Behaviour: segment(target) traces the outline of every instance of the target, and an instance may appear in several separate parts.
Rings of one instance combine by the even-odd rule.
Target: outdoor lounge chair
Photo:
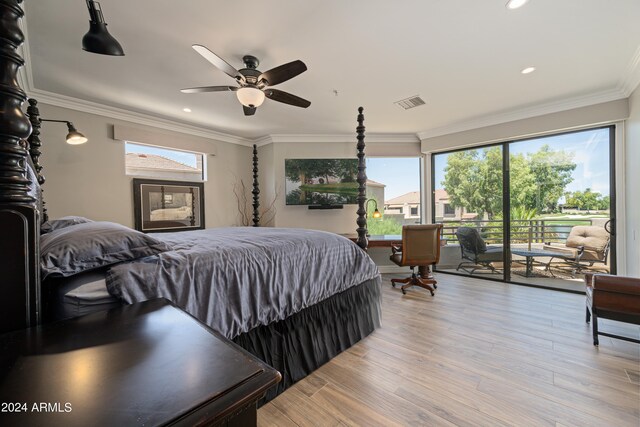
[[[485,242],[476,228],[464,227],[459,227],[455,233],[460,244],[462,261],[455,270],[462,270],[470,274],[478,270],[488,270],[494,274],[496,270],[492,263],[495,262],[503,262],[503,251],[502,247],[496,246],[487,246]]]
[[[607,261],[610,244],[610,235],[603,227],[595,226],[574,226],[571,230],[564,245],[558,244],[546,243],[543,249],[556,253],[564,254],[560,256],[556,255],[549,260],[548,268],[552,266],[553,259],[556,258],[563,260],[560,263],[553,266],[557,268],[570,270],[572,277],[587,270],[592,271],[608,272]]]

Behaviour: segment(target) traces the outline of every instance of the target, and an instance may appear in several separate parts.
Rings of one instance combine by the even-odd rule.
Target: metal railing
[[[527,243],[530,250],[533,243],[538,243],[565,242],[572,228],[577,225],[592,225],[592,219],[563,219],[559,220],[549,219],[538,219],[536,220],[514,220],[510,221],[511,238],[511,243]],[[468,227],[477,228],[486,243],[503,244],[504,240],[503,224],[501,221],[479,220],[470,220],[462,221],[441,221],[444,225],[443,229],[442,238],[447,244],[457,244],[458,241],[455,235],[456,230],[460,227]]]

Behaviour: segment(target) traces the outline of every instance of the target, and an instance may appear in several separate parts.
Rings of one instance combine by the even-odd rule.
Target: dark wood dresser
[[[250,426],[256,424],[256,403],[269,388],[280,381],[280,373],[205,326],[163,298],[46,325],[0,335],[0,426],[146,426],[169,425],[185,426],[204,425],[227,426]]]

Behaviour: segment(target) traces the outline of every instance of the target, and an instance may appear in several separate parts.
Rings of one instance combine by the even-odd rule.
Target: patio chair
[[[610,235],[603,227],[595,226],[574,226],[571,230],[564,245],[560,244],[548,243],[544,244],[544,249],[556,253],[550,259],[546,269],[551,268],[551,264],[555,258],[561,259],[560,264],[555,266],[562,269],[566,266],[571,272],[572,277],[587,270],[593,271],[608,272],[607,261],[610,244]]]
[[[491,264],[494,262],[503,262],[503,251],[502,247],[496,246],[487,246],[485,242],[476,228],[464,227],[459,227],[455,233],[460,244],[461,252],[461,258],[467,261],[462,261],[455,270],[462,270],[470,274],[478,270],[488,270],[494,274],[497,269]]]

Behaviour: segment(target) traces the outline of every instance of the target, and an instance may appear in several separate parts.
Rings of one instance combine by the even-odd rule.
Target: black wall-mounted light
[[[44,119],[40,119],[41,122],[50,122],[63,123],[67,124],[68,129],[68,133],[66,137],[66,142],[71,145],[78,145],[86,143],[88,139],[74,127],[73,123],[68,121],[60,120]]]
[[[123,56],[125,55],[122,47],[118,41],[108,32],[100,4],[92,0],[86,0],[90,16],[90,29],[84,36],[82,41],[83,49],[89,52],[106,55],[117,56]]]

